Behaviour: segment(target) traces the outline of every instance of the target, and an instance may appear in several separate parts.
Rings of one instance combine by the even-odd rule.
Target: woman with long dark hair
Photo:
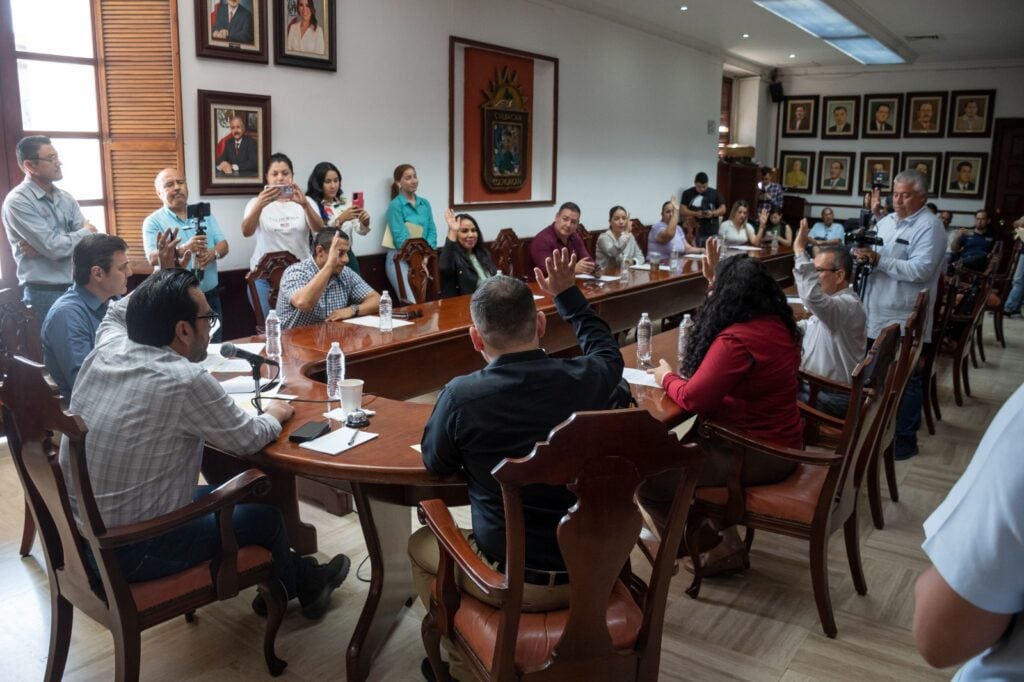
[[[709,240],[703,266],[710,288],[688,342],[680,372],[674,372],[664,359],[651,372],[675,403],[704,419],[718,420],[753,437],[782,446],[802,448],[802,425],[797,405],[798,373],[801,353],[801,335],[784,292],[761,261],[742,254],[718,260],[720,246],[716,240]],[[743,472],[744,485],[770,484],[786,478],[796,466],[783,460],[747,452]],[[723,541],[708,559],[708,574],[741,568],[747,561],[745,548],[734,528],[721,533]],[[699,486],[724,486],[734,454],[713,443],[702,443],[710,452],[698,481]],[[656,521],[665,518],[673,489],[660,479],[653,479],[641,489],[641,495]],[[701,439],[693,430],[688,438]]]
[[[326,56],[324,31],[319,25],[313,0],[297,0],[296,7],[297,18],[287,28],[286,51],[291,52],[307,53],[313,55]]]
[[[627,260],[626,267],[636,264],[643,264],[644,257],[632,233],[630,215],[623,206],[613,206],[609,211],[609,229],[599,236],[596,246],[596,260],[599,268],[617,270],[620,266],[620,260]]]
[[[394,169],[391,193],[392,200],[389,205],[387,215],[387,223],[383,244],[387,251],[385,265],[385,272],[394,291],[399,292],[398,275],[394,257],[409,237],[422,237],[432,248],[436,248],[436,228],[432,215],[431,205],[427,200],[416,194],[419,182],[415,167],[410,164],[401,164]],[[402,262],[401,273],[407,292],[412,290],[408,285],[408,265]]]
[[[488,278],[495,275],[497,271],[488,250],[484,245],[477,221],[470,214],[456,214],[449,208],[445,215],[448,226],[447,240],[441,251],[439,260],[440,292],[443,298],[474,293],[478,285]]]
[[[370,215],[364,208],[354,205],[351,198],[345,195],[342,189],[342,176],[337,167],[329,162],[320,162],[314,168],[307,182],[306,198],[319,213],[326,226],[340,229],[349,235],[349,262],[347,266],[357,274],[361,274],[357,258],[354,252],[353,239],[356,233],[366,235],[369,231]]]

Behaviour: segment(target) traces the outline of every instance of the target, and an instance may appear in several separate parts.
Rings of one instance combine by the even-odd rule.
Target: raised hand
[[[769,212],[766,208],[761,210],[759,213],[759,222],[761,226],[767,225],[769,216]]]
[[[809,230],[807,218],[802,218],[800,222],[799,229],[793,243],[793,247],[794,253],[798,253],[805,252],[809,241]]]
[[[170,228],[163,232],[158,232],[157,238],[158,263],[161,270],[179,267],[177,251],[180,241],[177,228]]]
[[[448,226],[448,240],[452,241],[456,241],[459,224],[455,213],[452,208],[448,208],[445,213],[445,219]]]
[[[570,254],[567,248],[553,251],[551,256],[545,259],[545,267],[547,271],[547,275],[539,268],[534,268],[536,280],[540,289],[550,296],[555,297],[566,290],[575,285],[575,272],[577,264],[575,254]]]
[[[716,238],[709,238],[706,242],[704,255],[702,261],[702,268],[703,274],[708,283],[709,287],[713,285],[716,268],[720,259],[721,249],[721,242]]]

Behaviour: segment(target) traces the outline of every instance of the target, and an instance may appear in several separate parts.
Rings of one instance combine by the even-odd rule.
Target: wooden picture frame
[[[855,166],[856,152],[833,152],[819,151],[816,193],[835,195],[850,195],[853,191],[855,172]],[[837,172],[833,178],[833,171]]]
[[[780,180],[787,193],[810,194],[814,192],[814,174],[816,153],[812,151],[782,151],[780,155],[779,167],[781,176]]]
[[[912,92],[906,94],[906,108],[903,135],[907,138],[926,138],[943,137],[948,97],[948,92]]]
[[[993,128],[995,94],[995,90],[975,90],[971,91],[953,91],[951,94],[947,130],[947,137],[991,137]]]
[[[195,27],[196,55],[201,57],[268,64],[267,39],[267,17],[266,0],[236,0],[232,6],[231,0],[195,0]]]
[[[858,127],[860,112],[861,98],[858,94],[848,96],[827,96],[822,99],[821,124],[821,139],[853,140],[858,139]]]
[[[271,152],[271,96],[198,90],[200,195],[255,195],[263,189],[265,171]]]
[[[941,184],[941,194],[942,198],[981,199],[986,185],[989,153],[984,152],[946,152],[945,161]],[[962,189],[959,184],[965,180],[966,188]],[[970,166],[969,171],[964,166]]]
[[[873,173],[877,170],[886,171],[888,182],[880,189],[884,193],[892,192],[893,185],[893,179],[896,173],[899,162],[899,153],[879,152],[862,152],[860,159],[860,166],[858,190],[860,194],[872,192]]]
[[[449,181],[448,205],[458,210],[488,208],[534,207],[554,205],[556,200],[558,121],[559,60],[553,57],[454,36],[449,37]]]
[[[914,169],[924,172],[928,179],[928,192],[931,197],[939,197],[940,184],[943,174],[943,154],[939,152],[902,152],[899,171]]]
[[[904,107],[904,98],[902,93],[890,93],[888,94],[868,94],[863,97],[863,118],[861,128],[861,134],[864,139],[895,139],[901,137],[901,126]]]
[[[272,0],[274,8],[274,64],[332,71],[337,71],[337,0]],[[308,22],[304,33],[302,24],[304,20]],[[310,12],[307,19],[305,12]]]
[[[783,104],[783,119],[781,136],[790,138],[811,137],[817,137],[819,96],[814,95],[810,96],[790,96],[785,98]]]

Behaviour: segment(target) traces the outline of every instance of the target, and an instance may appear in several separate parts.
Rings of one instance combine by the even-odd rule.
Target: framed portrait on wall
[[[943,123],[945,120],[948,92],[914,92],[906,94],[906,113],[904,129],[904,137],[942,137],[944,133]]]
[[[817,137],[817,123],[819,96],[794,96],[786,97],[783,103],[783,114],[782,137]]]
[[[818,182],[816,188],[816,192],[821,194],[850,195],[853,189],[855,153],[849,152],[831,152],[821,151],[818,157]]]
[[[275,41],[274,64],[337,71],[337,29],[336,0],[271,0],[274,4]]]
[[[264,174],[271,151],[271,98],[267,96],[198,90],[200,184],[200,193],[206,195],[250,195],[262,191]]]
[[[901,134],[901,125],[903,110],[903,95],[899,93],[892,94],[870,94],[864,96],[862,135],[865,139],[872,138],[899,138]]]
[[[813,192],[814,188],[813,177],[816,152],[803,151],[793,152],[785,151],[780,153],[780,164],[781,182],[787,192],[809,194]]]
[[[267,17],[266,0],[195,0],[195,35],[197,56],[233,60],[267,63]]]
[[[933,197],[939,196],[939,182],[942,176],[942,163],[943,155],[940,151],[935,153],[921,152],[902,152],[899,171],[914,169],[924,173],[928,180],[928,194]]]
[[[987,175],[988,153],[980,152],[947,152],[945,156],[945,164],[941,182],[942,196],[948,198],[980,199],[983,195]]]
[[[858,139],[858,118],[860,111],[860,96],[827,96],[822,99],[822,139]]]
[[[948,137],[991,137],[995,95],[995,90],[982,90],[980,91],[952,91],[947,133]]]
[[[881,192],[892,192],[893,178],[897,170],[900,155],[896,153],[879,153],[865,152],[861,154],[859,193],[872,192],[876,173],[882,173]]]

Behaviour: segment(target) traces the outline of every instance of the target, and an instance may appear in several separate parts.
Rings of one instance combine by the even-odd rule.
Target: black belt
[[[35,289],[45,291],[66,291],[71,285],[71,283],[63,284],[48,284],[26,283],[24,288]]]
[[[533,585],[550,587],[555,586],[564,585],[569,583],[569,575],[567,571],[549,571],[524,568],[524,582]],[[503,562],[496,565],[496,570],[503,573],[506,573],[506,567]]]

